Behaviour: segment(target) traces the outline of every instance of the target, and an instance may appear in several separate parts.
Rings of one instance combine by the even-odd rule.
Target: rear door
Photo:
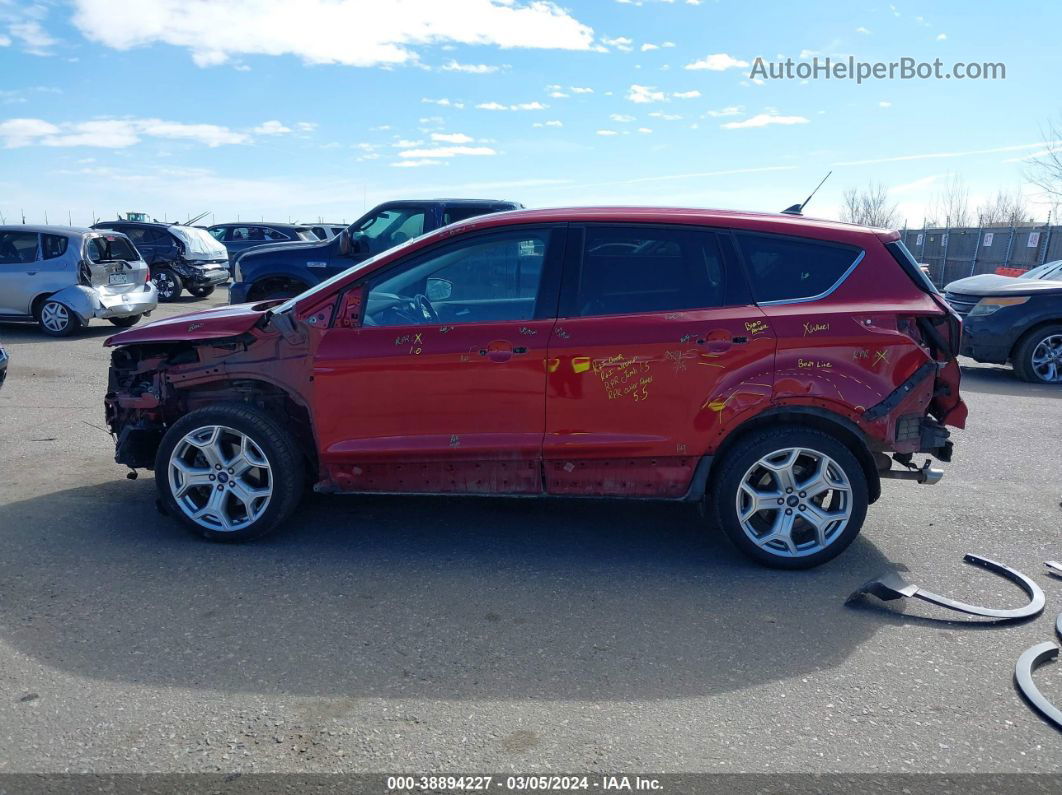
[[[557,494],[676,497],[688,491],[697,462],[728,420],[750,412],[770,399],[775,338],[762,313],[751,301],[744,277],[732,260],[729,235],[702,228],[631,224],[589,224],[572,227],[569,235],[560,316],[549,341],[546,424],[543,450],[547,491]]]

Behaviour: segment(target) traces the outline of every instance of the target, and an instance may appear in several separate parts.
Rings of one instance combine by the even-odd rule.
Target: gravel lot
[[[152,478],[126,481],[102,422],[110,325],[98,320],[79,338],[57,342],[30,328],[0,327],[13,359],[8,382],[0,392],[0,771],[363,771],[386,772],[678,771],[947,772],[1062,771],[1062,736],[1032,713],[1014,693],[1013,662],[1028,645],[1053,638],[1053,617],[1062,607],[1062,582],[1044,575],[1042,560],[1062,557],[1060,492],[1062,390],[1019,383],[1006,369],[968,365],[963,386],[971,417],[968,431],[956,433],[956,459],[936,488],[888,481],[858,541],[841,558],[813,572],[779,573],[747,564],[719,534],[705,532],[695,508],[677,504],[436,498],[311,498],[285,531],[253,545],[227,546],[201,542],[155,511]],[[982,605],[1021,604],[1025,596],[1004,580],[961,563],[967,550],[1000,560],[1034,577],[1048,593],[1048,611],[1030,624],[1001,628],[943,621],[928,604],[843,605],[851,590],[893,565],[909,567],[912,582]],[[1036,676],[1044,693],[1062,705],[1062,665],[1053,662]],[[224,302],[223,295],[162,307],[156,317]]]

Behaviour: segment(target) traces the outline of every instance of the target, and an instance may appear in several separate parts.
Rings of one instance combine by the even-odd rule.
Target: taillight
[[[145,284],[149,282],[150,282],[151,278],[150,267],[146,265],[145,270],[145,281],[144,279]]]

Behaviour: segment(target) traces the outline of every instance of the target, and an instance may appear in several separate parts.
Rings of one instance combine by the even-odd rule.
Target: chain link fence
[[[1030,226],[1015,227],[999,226],[994,227],[905,229],[901,232],[905,244],[919,262],[928,264],[933,282],[941,287],[954,280],[981,273],[993,273],[1000,268],[1010,268],[1022,271],[1030,269],[1046,262],[1062,259],[1062,227],[1046,225]]]

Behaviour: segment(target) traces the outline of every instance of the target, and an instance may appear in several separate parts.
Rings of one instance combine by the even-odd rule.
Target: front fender
[[[52,294],[48,299],[58,301],[76,314],[83,323],[87,323],[102,307],[96,292],[91,288],[81,285],[72,285]]]

